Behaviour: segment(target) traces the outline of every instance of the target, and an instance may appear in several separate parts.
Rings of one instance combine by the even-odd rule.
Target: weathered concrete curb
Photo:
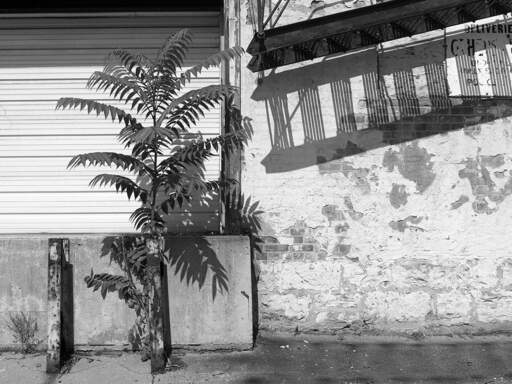
[[[168,238],[171,254],[189,264],[176,263],[170,267],[167,276],[170,301],[171,333],[173,343],[212,346],[239,345],[241,350],[252,344],[252,304],[251,265],[249,239],[243,236],[198,236],[194,237]],[[111,235],[62,235],[70,239],[70,259],[74,272],[73,287],[74,293],[75,345],[79,348],[95,347],[122,348],[128,344],[127,334],[134,322],[134,313],[114,294],[109,294],[104,301],[99,294],[87,288],[83,280],[93,267],[95,272],[119,273],[117,266],[109,261],[108,254],[100,258]],[[48,239],[61,237],[59,234],[45,235],[0,236],[0,319],[9,311],[25,311],[36,315],[40,330],[39,339],[46,340],[47,280],[47,259]],[[0,327],[0,346],[12,343],[11,336],[4,327]],[[182,276],[183,266],[190,267]],[[175,270],[178,264],[181,269]]]

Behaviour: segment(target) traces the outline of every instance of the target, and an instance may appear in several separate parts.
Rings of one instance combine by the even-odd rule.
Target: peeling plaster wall
[[[242,65],[242,113],[252,119],[255,135],[245,154],[242,183],[246,194],[259,201],[263,210],[262,251],[257,256],[260,326],[267,329],[339,332],[367,330],[371,332],[472,333],[512,329],[512,254],[510,244],[512,217],[512,107],[507,100],[486,100],[448,99],[443,40],[438,40],[412,47],[379,52],[373,48],[358,53],[307,62],[266,72],[261,77],[244,68],[250,57],[244,57]],[[292,1],[283,23],[307,19],[320,2]],[[246,1],[242,7],[242,43],[247,46],[253,34]],[[339,11],[355,2],[324,1],[322,11]]]
[[[291,0],[280,18],[276,19],[280,9],[279,7],[273,19],[277,21],[276,26],[284,25],[301,20],[316,18],[328,15],[334,13],[341,12],[374,4],[381,3],[393,0],[305,0]],[[252,3],[255,8],[258,0],[243,0],[247,12],[246,21],[251,23],[254,19],[255,11],[247,7]],[[276,0],[269,1],[265,1],[267,15],[277,2]]]

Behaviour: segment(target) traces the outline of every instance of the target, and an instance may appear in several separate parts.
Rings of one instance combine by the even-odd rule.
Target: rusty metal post
[[[240,185],[242,174],[242,165],[243,151],[239,149],[235,149],[229,156],[225,153],[221,151],[221,180],[227,180],[229,179],[238,181],[239,185],[235,192],[235,202],[232,201],[233,195],[226,186],[222,186],[220,193],[220,234],[232,234],[236,235],[241,233],[241,225],[238,212],[232,209],[233,203],[239,201],[241,190]],[[224,11],[223,36],[221,40],[222,48],[225,49],[235,46],[241,46],[241,24],[240,17],[241,9],[240,0],[230,0],[224,2]],[[223,62],[221,68],[221,80],[223,85],[230,85],[241,89],[241,58],[237,57],[229,62]],[[222,106],[222,134],[228,134],[233,132],[232,124],[232,119],[241,117],[233,116],[230,112],[231,107],[228,100]],[[232,106],[241,110],[241,97],[239,91],[232,101]]]
[[[47,308],[48,312],[48,340],[46,361],[47,361],[46,371],[49,373],[59,373],[61,366],[62,358],[61,321],[61,314],[62,300],[61,296],[62,288],[62,268],[64,256],[63,239],[49,239],[48,244],[48,304]]]
[[[63,249],[62,259],[61,286],[61,350],[62,354],[61,358],[64,362],[73,355],[74,351],[74,288],[73,283],[74,267],[70,259],[70,239],[62,239]]]
[[[162,286],[163,272],[161,254],[163,246],[163,238],[147,238],[146,243],[148,250],[148,258],[147,262],[150,281],[149,299],[150,303],[150,314],[149,325],[151,348],[151,373],[157,373],[162,372],[166,368],[167,357],[165,349],[164,328],[163,297]]]

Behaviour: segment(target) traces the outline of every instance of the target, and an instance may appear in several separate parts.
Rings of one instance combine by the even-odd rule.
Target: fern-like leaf
[[[79,109],[114,121],[125,122],[118,136],[119,141],[132,151],[130,155],[102,152],[87,153],[73,157],[68,164],[68,168],[95,166],[114,166],[141,177],[149,185],[146,189],[129,177],[109,174],[100,174],[91,180],[90,186],[113,186],[119,192],[126,193],[129,199],[134,198],[142,201],[143,206],[134,211],[131,217],[136,229],[154,234],[160,233],[164,226],[161,214],[197,196],[211,196],[211,192],[217,192],[224,186],[218,181],[205,181],[204,163],[208,158],[222,154],[229,155],[234,149],[242,147],[248,139],[242,120],[231,105],[239,89],[225,85],[213,85],[182,93],[183,86],[206,70],[241,55],[244,49],[236,47],[215,54],[198,64],[178,75],[192,41],[191,33],[186,29],[177,32],[166,41],[154,60],[119,49],[112,52],[103,70],[92,74],[87,84],[89,88],[108,93],[117,100],[122,101],[142,119],[152,120],[153,124],[144,126],[129,112],[105,103],[81,98],[62,98],[57,103],[56,109]],[[205,139],[188,132],[205,114],[223,103],[230,118],[226,119],[228,133],[214,138]],[[160,205],[161,199],[158,193],[165,193],[168,205]]]
[[[191,202],[191,197],[187,192],[186,194],[183,190],[179,192],[175,192],[170,195],[160,204],[160,208],[165,214],[169,214],[172,211],[178,208],[182,209],[184,202]]]
[[[208,110],[219,104],[220,100],[224,99],[228,99],[238,92],[238,88],[227,85],[212,85],[189,91],[172,101],[162,113],[158,120],[157,125],[161,126],[164,121],[167,120],[167,116],[170,115],[172,120],[175,111],[180,112],[193,110],[197,113],[201,113],[200,111]],[[174,123],[184,116],[178,114],[174,119]]]
[[[212,67],[216,67],[220,65],[223,61],[228,61],[234,58],[241,56],[244,52],[243,48],[239,47],[235,47],[224,50],[212,55],[205,60],[201,63],[194,66],[181,74],[180,79],[182,86],[189,82],[193,78],[197,77],[201,72]]]
[[[205,116],[205,112],[210,111],[219,106],[224,99],[228,98],[236,92],[236,88],[215,85],[202,88],[198,90],[191,91],[189,95],[184,95],[185,97],[178,99],[174,102],[175,108],[171,110],[165,126],[171,128],[176,128],[185,132],[192,126],[196,125],[199,120]]]
[[[156,111],[162,111],[166,109],[169,104],[178,94],[180,87],[179,80],[172,75],[163,74],[154,80],[153,80],[151,85],[154,93],[154,98],[156,106]]]
[[[125,71],[125,75],[130,75],[134,79],[143,82],[148,75],[145,66],[151,63],[150,59],[143,55],[135,55],[128,51],[121,49],[116,49],[109,54],[108,59],[109,63],[104,67],[104,72],[114,75],[119,74],[120,69],[118,64],[116,64],[117,60],[121,64]]]
[[[81,166],[85,167],[92,166],[114,166],[119,169],[133,173],[140,176],[147,176],[151,174],[151,169],[140,160],[131,156],[112,152],[92,152],[90,153],[80,154],[73,157],[69,162],[67,168],[72,169]]]
[[[83,279],[86,283],[88,288],[92,288],[94,291],[101,290],[101,294],[104,300],[108,292],[113,292],[117,291],[120,299],[127,300],[133,298],[136,293],[129,280],[124,276],[114,275],[106,273],[96,274],[95,275],[91,269],[91,274]]]
[[[154,144],[155,140],[158,140],[158,143],[163,144],[172,142],[176,138],[179,133],[172,129],[168,129],[164,127],[153,126],[149,127],[145,127],[139,130],[130,133],[126,136],[126,140],[131,143],[144,144],[149,145]]]
[[[193,190],[199,192],[203,195],[212,192],[217,192],[224,187],[228,188],[229,186],[237,184],[238,182],[237,180],[228,178],[223,179],[213,180],[206,181],[201,178],[191,178],[189,175],[185,176],[186,181],[184,184],[187,190]]]
[[[135,81],[121,77],[108,74],[104,72],[97,71],[92,74],[87,83],[87,87],[91,89],[95,89],[98,91],[109,92],[109,94],[117,99],[125,102],[126,103],[131,103],[131,109],[142,110],[146,104],[147,96],[144,90]]]
[[[126,256],[129,264],[131,268],[133,268],[139,278],[142,277],[147,260],[148,250],[145,244],[146,243],[142,243],[134,246],[133,248],[128,251]]]
[[[151,229],[150,227],[153,222],[158,229],[162,229],[164,226],[164,221],[157,212],[152,212],[151,207],[140,207],[131,214],[130,219],[133,223],[135,228],[144,232],[146,232]]]
[[[197,140],[181,148],[176,148],[169,158],[164,164],[166,166],[173,163],[180,163],[180,162],[194,166],[197,166],[201,164],[208,158],[214,155],[213,150],[221,149],[224,154],[228,155],[236,149],[242,147],[247,141],[247,134],[243,131],[226,134],[204,140]]]
[[[182,67],[186,54],[192,42],[192,33],[187,29],[182,29],[169,37],[160,50],[157,56],[157,70],[162,73],[167,73],[175,76],[177,69]]]
[[[120,109],[107,104],[97,102],[93,100],[77,98],[72,98],[66,97],[58,100],[56,109],[75,109],[86,110],[88,113],[95,112],[97,116],[104,115],[105,119],[110,118],[114,121],[124,122],[127,125],[136,125],[138,124],[137,120],[128,113]]]
[[[140,186],[132,180],[126,177],[118,175],[108,174],[99,174],[92,179],[89,184],[91,187],[100,186],[114,186],[117,192],[126,194],[130,200],[132,197],[135,199],[140,199],[143,203],[147,202],[148,191]]]
[[[210,193],[218,192],[223,188],[227,188],[231,185],[235,185],[239,182],[233,179],[215,180],[206,181],[199,177],[195,178],[188,175],[182,175],[177,182],[173,176],[171,182],[162,183],[163,188],[167,193],[167,197],[160,205],[160,207],[164,213],[169,214],[169,212],[178,208],[182,209],[185,202],[190,203],[193,199],[193,194],[197,194],[200,196],[204,196]],[[172,188],[173,192],[169,192]]]

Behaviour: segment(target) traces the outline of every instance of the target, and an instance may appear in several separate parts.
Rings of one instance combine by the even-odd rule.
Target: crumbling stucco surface
[[[512,217],[512,108],[508,102],[492,101],[478,104],[448,98],[442,39],[409,48],[377,51],[374,47],[358,53],[310,61],[254,75],[244,68],[250,57],[245,57],[242,66],[242,112],[252,119],[255,135],[245,154],[242,183],[245,193],[259,201],[263,210],[262,252],[257,254],[260,326],[268,329],[331,332],[363,329],[386,333],[405,331],[414,334],[451,332],[476,333],[491,330],[509,330],[512,323],[512,254],[510,244]],[[315,1],[292,1],[288,22],[308,19]],[[351,2],[326,1],[323,12],[339,10]],[[253,34],[251,24],[242,24],[242,40],[246,47]]]
[[[291,0],[288,2],[284,2],[279,4],[277,11],[272,19],[272,23],[276,22],[276,26],[280,26],[306,19],[316,18],[339,12],[355,9],[365,6],[392,0]],[[246,22],[252,22],[256,14],[257,0],[242,0],[246,10]],[[268,15],[270,9],[276,6],[277,1],[272,0],[270,1],[265,1],[266,15]],[[287,3],[285,10],[278,20],[277,16],[285,5]]]

